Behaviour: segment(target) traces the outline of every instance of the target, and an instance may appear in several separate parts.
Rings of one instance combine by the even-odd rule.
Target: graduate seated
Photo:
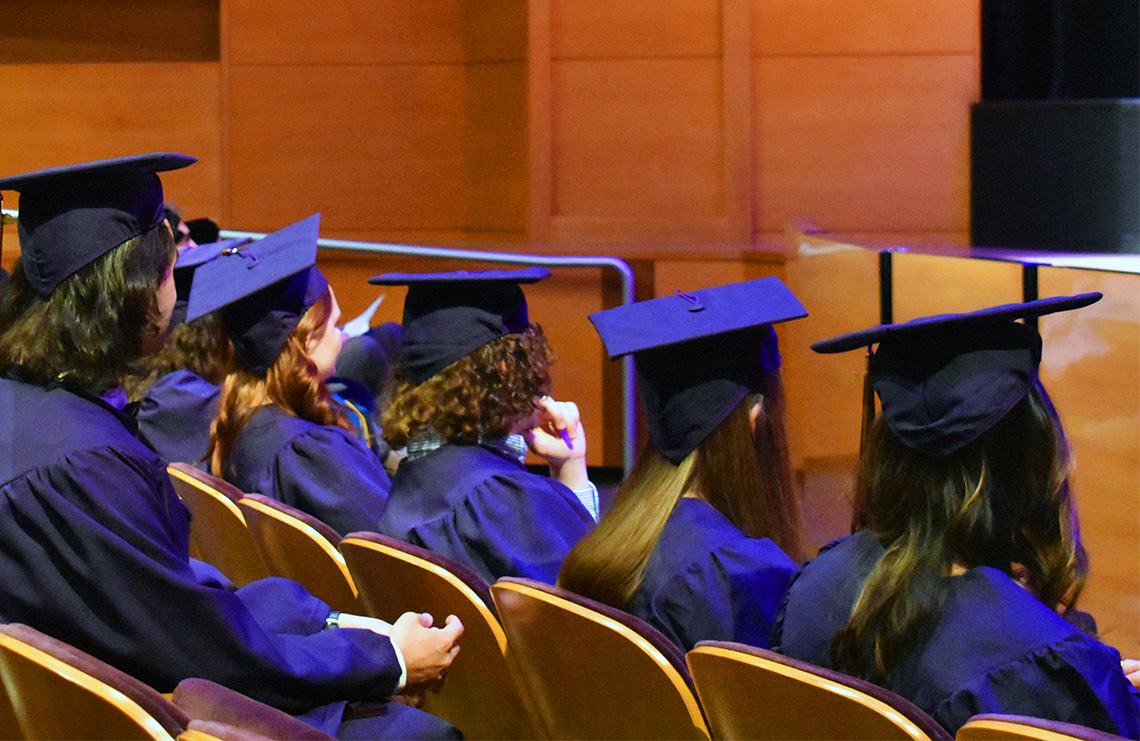
[[[176,299],[167,337],[161,349],[141,361],[139,371],[124,380],[123,386],[128,398],[136,404],[135,415],[142,438],[167,462],[185,462],[209,471],[207,455],[210,426],[216,415],[220,396],[220,386],[234,367],[236,361],[232,345],[218,314],[210,313],[189,322],[185,321],[194,271],[196,267],[249,240],[230,240],[180,250],[173,271]]]
[[[385,437],[393,448],[407,447],[407,457],[400,463],[379,531],[466,564],[491,584],[501,576],[527,577],[553,584],[565,553],[595,524],[598,492],[586,475],[586,439],[575,404],[550,399],[552,352],[539,325],[530,323],[521,284],[537,282],[550,274],[543,268],[525,270],[385,275],[369,279],[373,284],[409,286],[404,307],[401,359],[391,379],[383,425]],[[550,477],[529,472],[522,464],[528,449],[549,462]]]
[[[1043,341],[1035,328],[1014,320],[1079,308],[1100,299],[1099,293],[996,307],[967,314],[930,317],[858,332],[812,345],[819,352],[839,352],[878,345],[867,374],[881,403],[882,413],[872,424],[858,462],[852,535],[828,546],[796,576],[776,630],[776,648],[786,655],[873,681],[910,700],[954,734],[973,715],[984,712],[1023,715],[1078,724],[1135,739],[1140,735],[1137,689],[1124,676],[1119,653],[1082,629],[1091,627],[1074,609],[1088,570],[1069,484],[1070,462],[1062,425],[1038,376]]]
[[[327,606],[292,581],[265,578],[236,591],[217,571],[188,557],[189,513],[173,490],[164,461],[134,436],[134,422],[100,397],[117,388],[141,357],[163,345],[176,297],[172,270],[177,252],[163,213],[163,195],[158,173],[191,165],[195,158],[176,154],[151,154],[49,169],[0,180],[0,189],[19,191],[21,257],[0,299],[0,475],[0,622],[25,623],[97,657],[164,693],[189,677],[206,678],[302,718],[326,732],[348,737],[433,738],[458,736],[455,727],[387,698],[399,693],[418,694],[426,683],[439,681],[454,657],[462,625],[451,617],[443,628],[430,628],[430,616],[405,613],[389,629],[372,620],[338,622]],[[359,703],[378,714],[354,712]]]
[[[768,648],[774,617],[797,565],[799,530],[784,427],[784,406],[779,353],[772,324],[807,315],[803,307],[777,278],[765,278],[622,306],[590,315],[612,358],[633,353],[650,439],[633,470],[620,486],[613,505],[594,530],[577,544],[563,563],[558,585],[646,620],[686,652],[702,640],[735,641]]]
[[[340,311],[332,288],[316,265],[319,215],[314,215],[258,241],[229,250],[196,268],[187,314],[188,320],[217,310],[235,349],[236,367],[225,379],[210,436],[209,451],[212,472],[242,490],[272,497],[318,518],[342,535],[357,531],[375,531],[392,482],[379,457],[356,436],[344,408],[335,402],[325,381],[332,375],[341,346]]]

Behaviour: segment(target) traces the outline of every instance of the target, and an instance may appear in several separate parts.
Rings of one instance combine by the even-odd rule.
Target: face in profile
[[[325,324],[310,337],[307,344],[306,351],[309,357],[317,367],[320,378],[324,380],[328,378],[335,372],[336,364],[342,345],[342,335],[337,323],[342,315],[334,293],[330,286],[331,304],[331,311]]]
[[[158,351],[163,346],[170,329],[170,323],[177,297],[173,272],[173,261],[167,271],[156,292],[156,301],[157,315],[153,328],[147,331],[144,340],[144,349],[147,355]]]

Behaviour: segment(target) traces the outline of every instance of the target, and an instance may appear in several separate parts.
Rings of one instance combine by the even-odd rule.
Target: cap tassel
[[[869,443],[871,430],[876,414],[875,395],[870,368],[874,353],[868,346],[866,366],[863,376],[863,409],[860,439],[860,456]]]

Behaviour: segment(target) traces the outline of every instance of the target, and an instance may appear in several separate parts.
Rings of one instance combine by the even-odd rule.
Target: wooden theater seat
[[[461,650],[448,671],[446,682],[438,693],[428,693],[422,709],[443,718],[462,729],[467,739],[527,739],[537,737],[531,713],[507,665],[507,638],[494,612],[489,585],[477,574],[462,564],[378,533],[350,533],[339,544],[368,614],[391,622],[408,609],[430,613],[439,624],[450,614],[458,615],[465,629],[460,642]]]
[[[1122,737],[1079,725],[1024,716],[997,714],[981,714],[973,717],[959,729],[955,737],[959,741],[1122,741]]]
[[[686,659],[714,738],[723,739],[741,738],[778,740],[807,739],[924,741],[930,739],[949,741],[952,737],[928,715],[908,700],[869,682],[783,656],[767,650],[732,642],[702,641],[688,653]]]
[[[659,632],[643,620],[559,588],[528,579],[506,577],[492,585],[492,594],[510,645],[511,665],[529,696],[538,719],[551,738],[590,739],[706,739],[710,737],[680,651]]]
[[[34,739],[180,739],[186,741],[211,738],[253,741],[260,739],[298,739],[326,741],[331,737],[293,717],[207,680],[186,679],[175,689],[172,700],[138,680],[68,644],[22,624],[0,624],[0,673],[20,734],[6,737]]]
[[[185,463],[170,463],[167,470],[175,490],[192,513],[190,537],[193,555],[213,565],[235,583],[243,585],[268,576],[269,572],[249,532],[245,519],[237,504],[243,496],[242,492],[224,480],[199,470]]]
[[[238,503],[260,554],[271,574],[299,582],[312,594],[325,602],[334,610],[356,614],[365,614],[355,585],[342,555],[335,546],[341,538],[332,528],[300,510],[266,496],[248,493]]]

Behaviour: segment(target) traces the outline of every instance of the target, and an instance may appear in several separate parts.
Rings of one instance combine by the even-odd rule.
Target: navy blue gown
[[[594,524],[592,517],[567,487],[545,476],[531,473],[520,463],[490,449],[474,444],[448,444],[422,456],[401,461],[386,508],[380,521],[380,532],[466,564],[491,584],[502,576],[525,577],[553,584],[566,553]]]
[[[136,415],[140,434],[163,459],[169,462],[186,462],[208,471],[208,462],[203,460],[208,449],[210,426],[217,413],[220,397],[220,388],[188,370],[178,370],[159,378],[147,391],[140,403]]]
[[[1134,739],[1140,736],[1140,698],[1121,670],[1119,652],[1072,626],[998,569],[979,567],[950,578],[945,603],[935,618],[930,636],[913,650],[889,676],[884,686],[915,703],[953,734],[973,715],[980,713],[1017,714],[1079,724]],[[873,536],[865,530],[828,546],[802,569],[793,582],[775,632],[775,649],[789,656],[831,668],[830,643],[846,624],[863,582],[885,551]]]
[[[769,648],[774,620],[797,566],[772,540],[747,537],[704,500],[683,497],[676,505],[646,566],[643,577],[626,610],[649,622],[685,652],[702,640],[734,641]]]
[[[267,405],[259,408],[242,430],[223,474],[224,478],[244,492],[257,493],[274,498],[316,517],[342,535],[358,531],[376,531],[391,485],[391,480],[377,455],[351,433],[337,426],[321,425],[292,416],[276,406]]]
[[[293,582],[280,579],[261,580],[235,592],[215,570],[188,558],[189,514],[173,490],[163,461],[133,435],[130,421],[105,404],[58,388],[48,389],[0,377],[0,621],[25,623],[96,656],[165,693],[186,677],[207,678],[292,714],[307,714],[307,720],[335,734],[348,701],[384,701],[397,687],[401,671],[390,639],[364,630],[323,630],[330,609]],[[411,708],[389,705],[404,717]],[[429,724],[438,721],[413,710]]]

